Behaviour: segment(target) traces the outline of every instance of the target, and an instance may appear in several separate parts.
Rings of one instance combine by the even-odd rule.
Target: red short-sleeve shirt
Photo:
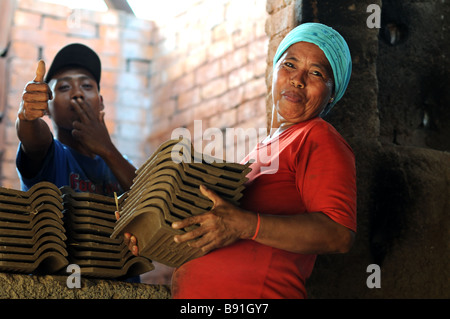
[[[243,161],[254,160],[241,204],[244,209],[262,214],[281,215],[303,214],[310,212],[322,212],[337,222],[356,232],[356,175],[354,155],[350,147],[341,136],[330,124],[319,118],[293,125],[267,144],[259,144]],[[215,250],[199,258],[187,262],[175,271],[172,280],[172,298],[306,298],[305,281],[311,273],[317,256],[293,253],[263,245],[251,240],[240,240],[229,246]]]

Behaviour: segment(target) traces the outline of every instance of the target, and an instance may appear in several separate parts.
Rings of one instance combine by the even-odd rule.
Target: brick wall
[[[194,123],[201,123],[201,133],[210,128],[216,128],[224,133],[227,128],[266,128],[267,119],[266,108],[267,90],[265,80],[268,39],[265,32],[267,15],[265,0],[214,0],[192,1],[192,5],[168,21],[143,21],[122,12],[112,11],[101,13],[79,10],[74,11],[63,6],[44,3],[34,0],[18,0],[9,37],[11,41],[10,48],[5,57],[0,59],[5,73],[0,79],[0,87],[4,86],[6,91],[4,116],[0,125],[1,187],[20,188],[15,166],[15,158],[18,142],[14,126],[22,91],[26,83],[34,78],[37,60],[42,57],[49,65],[57,51],[67,43],[80,42],[90,46],[98,53],[102,61],[101,92],[105,100],[107,126],[116,145],[121,152],[128,155],[138,168],[149,157],[159,144],[169,139],[176,128],[187,127],[193,133]],[[159,266],[157,270],[149,273],[144,281],[162,283],[169,283],[171,274]],[[234,147],[233,139],[224,146]]]
[[[190,130],[193,138],[194,120],[201,120],[202,132],[213,127],[225,132],[226,128],[265,128],[267,120],[266,107],[267,90],[265,80],[268,40],[266,33],[266,3],[262,0],[211,0],[195,1],[175,17],[166,21],[144,21],[122,12],[112,11],[102,13],[71,9],[58,5],[43,3],[36,0],[18,0],[11,33],[11,45],[6,57],[2,58],[7,70],[5,78],[7,95],[4,119],[0,125],[0,146],[3,156],[1,163],[1,186],[19,188],[19,183],[15,169],[15,155],[18,143],[14,125],[23,87],[33,78],[37,60],[42,57],[49,65],[58,50],[70,42],[81,42],[95,49],[103,62],[101,92],[105,101],[107,126],[118,149],[129,156],[137,168],[149,157],[159,144],[169,139],[176,128],[185,127]],[[230,147],[234,146],[234,140],[223,145]]]
[[[224,136],[227,128],[266,128],[266,101],[267,89],[265,81],[268,39],[265,33],[266,14],[265,0],[205,0],[196,2],[167,23],[157,21],[158,28],[154,38],[155,50],[152,62],[150,87],[151,95],[151,105],[148,126],[149,132],[146,145],[146,151],[149,155],[163,142],[170,138],[175,129],[183,127],[189,130],[191,139],[199,138],[197,132],[200,131],[200,138],[204,138],[202,147],[212,142],[202,134],[213,127]],[[158,263],[156,269],[142,276],[142,281],[166,284],[170,283],[171,271]],[[235,138],[222,141],[226,152],[235,146]],[[234,160],[239,161],[238,152],[234,152]],[[246,144],[254,144],[256,140],[248,140]]]
[[[148,148],[151,150],[170,137],[174,129],[185,126],[190,132],[192,140],[203,138],[194,132],[194,120],[201,120],[201,131],[199,121],[196,129],[202,132],[209,128],[217,128],[219,132],[225,133],[226,128],[266,128],[266,97],[267,91],[265,80],[268,38],[265,33],[266,12],[265,1],[259,0],[204,0],[197,1],[173,20],[158,24],[158,33],[155,39],[155,50],[150,84],[152,95],[151,120],[149,124]],[[224,140],[224,147],[234,147],[234,140]],[[203,146],[210,141],[205,135]]]
[[[63,6],[45,3],[34,0],[19,0],[17,4],[10,36],[11,41],[8,53],[1,61],[6,64],[7,71],[2,79],[6,84],[7,97],[3,120],[0,127],[1,135],[0,145],[3,155],[1,166],[1,185],[5,187],[20,188],[15,166],[15,155],[18,143],[14,125],[23,89],[26,83],[33,79],[38,59],[43,58],[47,63],[47,69],[58,50],[65,45],[74,42],[81,42],[93,48],[99,55],[102,61],[101,93],[104,98],[106,114],[105,118],[110,133],[117,147],[133,161],[138,167],[147,157],[142,146],[148,133],[146,129],[147,115],[150,105],[150,64],[153,53],[152,39],[155,26],[153,22],[141,20],[121,12],[113,11],[102,13],[80,10],[72,10]]]
[[[296,13],[296,9],[300,5],[301,1],[291,0],[267,0],[266,7],[268,15],[266,22],[266,32],[269,39],[267,61],[266,82],[269,93],[267,97],[267,106],[268,114],[267,118],[270,119],[272,112],[271,108],[272,106],[271,94],[272,82],[272,68],[273,64],[272,61],[279,44],[289,31],[290,31],[298,25]]]

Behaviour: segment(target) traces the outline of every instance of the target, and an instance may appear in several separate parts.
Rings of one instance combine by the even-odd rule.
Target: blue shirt
[[[96,193],[108,196],[114,196],[114,192],[121,194],[123,190],[112,172],[100,156],[97,155],[93,158],[88,157],[63,144],[54,138],[53,142],[47,154],[42,167],[38,174],[32,178],[27,178],[21,175],[21,168],[25,165],[23,152],[20,144],[17,152],[16,163],[18,173],[21,183],[21,190],[26,191],[35,184],[42,181],[47,181],[55,184],[58,188],[64,186],[68,186],[79,192],[87,192]]]

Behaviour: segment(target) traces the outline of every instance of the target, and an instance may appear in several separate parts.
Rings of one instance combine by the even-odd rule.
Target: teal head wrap
[[[286,50],[292,45],[299,42],[307,42],[315,44],[323,51],[331,66],[334,76],[335,96],[333,102],[329,103],[320,116],[324,116],[342,97],[348,85],[350,79],[352,68],[352,64],[350,52],[347,44],[343,37],[336,31],[332,28],[319,23],[303,23],[289,32],[279,45],[273,60],[273,68]]]

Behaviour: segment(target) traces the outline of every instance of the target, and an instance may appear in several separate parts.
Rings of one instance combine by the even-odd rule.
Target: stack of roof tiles
[[[137,175],[127,196],[121,205],[120,217],[111,236],[115,238],[127,232],[137,236],[140,255],[175,268],[194,258],[202,256],[203,252],[186,244],[176,244],[172,237],[177,234],[182,234],[199,226],[194,226],[190,229],[176,230],[171,227],[171,223],[187,217],[204,213],[212,209],[212,201],[201,194],[199,188],[202,184],[213,190],[224,199],[237,204],[242,196],[247,173],[251,170],[248,164],[244,165],[220,161],[195,152],[190,141],[183,139],[178,140],[170,140],[162,144],[154,153],[137,171]]]
[[[35,185],[26,192],[0,187],[0,271],[26,273],[42,273],[47,274],[57,272],[68,265],[66,245],[65,243],[66,237],[62,219],[62,200],[60,190],[53,184],[46,182],[42,182]]]
[[[113,231],[116,220],[115,219],[116,203],[114,198],[91,193],[77,193],[67,187],[63,187],[64,220],[67,231],[67,241],[70,263],[76,264],[80,267],[82,275],[100,278],[123,278],[135,276],[155,269],[152,263],[148,258],[133,256],[124,243],[122,239],[114,239],[110,238]],[[119,204],[123,199],[122,195],[118,200]]]

